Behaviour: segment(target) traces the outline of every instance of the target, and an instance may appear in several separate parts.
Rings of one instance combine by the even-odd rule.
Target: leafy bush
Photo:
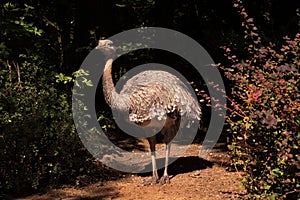
[[[14,194],[29,192],[33,189],[38,189],[45,186],[53,186],[62,181],[75,182],[76,178],[80,173],[87,172],[92,160],[81,144],[73,124],[70,103],[70,87],[56,82],[60,60],[50,58],[58,58],[57,54],[60,50],[58,43],[47,37],[46,28],[41,25],[36,13],[36,9],[26,4],[1,3],[1,15],[0,32],[1,38],[0,49],[1,53],[0,62],[1,67],[0,76],[0,161],[0,192],[14,192]]]
[[[300,186],[300,156],[299,152],[300,126],[300,95],[299,91],[300,81],[300,58],[299,54],[300,42],[300,32],[293,39],[285,36],[285,44],[279,48],[274,44],[263,45],[262,42],[252,18],[249,18],[243,7],[239,2],[234,5],[239,9],[240,14],[244,19],[242,24],[245,28],[245,40],[250,42],[249,46],[245,49],[246,54],[244,58],[238,58],[230,47],[222,47],[225,51],[225,56],[232,62],[232,66],[229,68],[222,67],[226,77],[230,80],[232,88],[231,97],[227,97],[230,103],[229,108],[229,113],[227,120],[231,128],[230,147],[233,164],[237,167],[241,167],[244,173],[242,181],[249,193],[249,198],[264,199],[268,198],[275,199],[294,199],[299,198]]]

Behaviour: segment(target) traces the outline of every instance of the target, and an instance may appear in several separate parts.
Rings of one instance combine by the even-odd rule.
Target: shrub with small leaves
[[[248,17],[245,9],[239,1],[234,5],[237,9],[244,20],[242,24],[245,28],[245,37],[250,43],[246,48],[247,55],[243,58],[239,58],[236,54],[230,47],[223,47],[226,56],[232,63],[232,67],[221,67],[225,75],[231,82],[231,94],[228,98],[230,104],[228,107],[229,113],[227,119],[230,129],[229,147],[233,163],[237,167],[241,167],[244,172],[242,182],[249,194],[249,198],[254,199],[295,199],[299,198],[300,188],[300,153],[299,149],[300,129],[300,95],[299,91],[300,81],[300,75],[299,71],[300,67],[300,33],[296,34],[294,38],[285,37],[285,45],[279,47],[271,43],[264,45],[259,35],[253,19]]]
[[[89,172],[92,165],[92,159],[82,144],[75,130],[71,110],[70,98],[71,90],[66,84],[73,81],[71,77],[64,77],[59,73],[60,69],[57,67],[61,61],[53,59],[57,53],[57,43],[53,41],[51,37],[46,34],[45,28],[36,14],[39,10],[23,2],[19,3],[2,2],[0,6],[0,15],[1,19],[0,26],[0,68],[0,156],[0,193],[26,194],[44,187],[51,187],[63,182],[74,183],[78,175]]]

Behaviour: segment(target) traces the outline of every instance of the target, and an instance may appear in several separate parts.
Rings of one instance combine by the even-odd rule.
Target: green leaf
[[[124,4],[114,4],[118,7],[119,7],[123,8],[127,6]]]
[[[276,200],[276,197],[279,195],[277,193],[273,193],[270,197],[270,200]]]
[[[266,190],[268,190],[272,187],[269,185],[265,185],[264,188]]]

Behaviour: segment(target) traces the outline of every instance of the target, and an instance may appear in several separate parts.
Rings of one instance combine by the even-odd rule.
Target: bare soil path
[[[177,199],[188,199],[207,200],[242,199],[246,193],[245,189],[239,187],[240,179],[240,174],[237,172],[230,172],[226,170],[229,160],[226,152],[222,150],[222,144],[219,145],[209,153],[205,160],[198,158],[199,144],[192,144],[183,157],[171,164],[169,168],[170,179],[171,183],[164,185],[142,186],[143,181],[151,178],[151,174],[140,175],[130,174],[123,175],[120,179],[103,182],[99,182],[82,187],[66,186],[59,189],[54,189],[42,194],[38,194],[18,199],[27,200],[31,199],[38,200],[60,200],[58,199],[74,200],[127,199]]]

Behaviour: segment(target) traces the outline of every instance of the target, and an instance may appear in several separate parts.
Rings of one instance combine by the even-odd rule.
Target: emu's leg
[[[166,144],[166,151],[165,162],[165,166],[164,173],[160,180],[160,184],[170,183],[168,173],[168,171],[167,173],[169,161],[170,149],[171,143],[167,143],[169,144]]]
[[[148,139],[148,140],[150,147],[152,163],[153,176],[151,181],[149,182],[144,182],[143,185],[152,185],[158,183],[158,176],[156,162],[156,156],[155,149],[156,141],[156,137],[154,136],[149,138]]]
[[[156,162],[156,158],[155,151],[153,152],[151,152],[152,165],[153,173],[153,181],[151,182],[156,183],[158,182],[158,176]]]

